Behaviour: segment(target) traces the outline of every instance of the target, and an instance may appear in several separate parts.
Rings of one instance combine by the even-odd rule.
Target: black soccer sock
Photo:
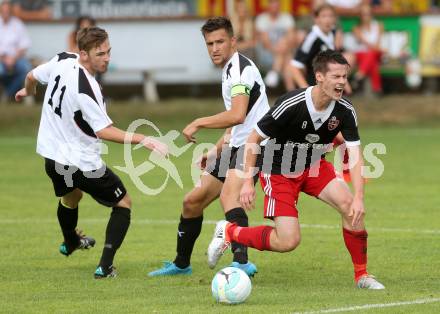
[[[241,227],[248,227],[248,217],[246,213],[243,208],[239,207],[238,208],[234,208],[226,213],[225,212],[225,216],[226,220],[237,225]],[[247,247],[243,245],[238,243],[232,242],[231,248],[234,256],[232,261],[242,264],[246,264],[248,261]]]
[[[58,220],[63,234],[65,243],[72,248],[76,248],[79,244],[79,237],[76,232],[75,229],[77,225],[78,217],[78,207],[72,209],[67,207],[63,205],[61,201],[59,201],[57,213]]]
[[[180,222],[178,227],[177,242],[177,250],[176,248],[177,255],[174,261],[175,265],[180,268],[185,268],[189,266],[192,253],[194,245],[202,229],[203,215],[202,216],[193,218],[184,218],[182,215],[180,218]]]
[[[113,207],[113,208],[106,230],[106,237],[102,255],[99,265],[104,267],[108,267],[113,264],[113,260],[117,250],[121,245],[124,239],[130,224],[130,220],[131,212],[129,208],[119,207]]]

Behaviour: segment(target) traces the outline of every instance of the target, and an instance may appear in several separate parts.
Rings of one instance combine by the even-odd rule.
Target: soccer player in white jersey
[[[37,142],[37,153],[45,158],[45,169],[53,184],[56,196],[60,197],[57,214],[64,240],[60,247],[60,253],[68,256],[78,249],[87,249],[95,245],[95,240],[77,232],[78,206],[84,192],[88,193],[98,202],[113,209],[107,227],[103,253],[94,275],[96,279],[117,276],[112,260],[123,241],[130,223],[131,200],[121,180],[103,162],[100,156],[102,139],[123,144],[126,139],[133,144],[141,143],[147,148],[158,152],[163,155],[167,153],[167,146],[152,138],[136,133],[130,134],[115,127],[106,112],[106,105],[99,85],[93,75],[106,72],[110,59],[110,45],[107,32],[99,27],[82,29],[77,36],[79,54],[62,52],[48,62],[37,67],[27,74],[24,88],[18,91],[15,98],[18,102],[23,98],[35,94],[37,82],[47,85],[44,100]]]
[[[242,167],[242,153],[247,137],[260,119],[269,109],[264,83],[258,69],[252,61],[237,52],[235,39],[231,23],[225,16],[208,19],[201,29],[211,60],[217,67],[222,68],[222,94],[226,110],[215,115],[196,119],[185,127],[183,134],[189,142],[195,142],[194,133],[203,128],[226,129],[225,133],[218,141],[213,149],[200,158],[200,167],[205,170],[200,181],[200,185],[196,187],[185,196],[178,229],[177,244],[177,256],[173,262],[166,262],[164,267],[148,274],[152,276],[191,274],[190,259],[195,242],[201,231],[204,209],[212,202],[219,197],[227,220],[241,226],[248,226],[248,217],[239,202],[239,193],[243,180],[240,174]],[[233,243],[232,248],[234,256],[231,266],[242,268],[250,277],[257,271],[255,264],[248,261],[247,250],[245,246]]]
[[[367,272],[367,234],[364,222],[364,184],[361,173],[363,163],[355,110],[349,101],[342,97],[344,86],[347,82],[348,62],[340,53],[330,50],[318,53],[313,64],[317,85],[290,92],[280,97],[272,108],[257,124],[246,143],[245,172],[249,172],[255,164],[256,157],[250,149],[265,139],[270,138],[264,153],[273,152],[264,157],[260,179],[265,194],[264,209],[264,216],[274,221],[275,227],[265,225],[253,227],[242,227],[224,220],[217,224],[213,239],[208,247],[208,264],[213,268],[232,240],[259,250],[286,252],[294,250],[300,243],[300,227],[298,219],[297,203],[300,191],[315,197],[335,208],[341,214],[344,240],[353,262],[355,282],[359,288],[370,289],[384,289],[383,285]],[[346,141],[351,160],[356,162],[351,171],[354,192],[354,196],[345,182],[336,178],[335,171],[331,163],[325,160],[325,155],[339,131]],[[250,175],[247,176],[240,193],[240,200],[244,209],[252,209],[255,199],[255,189]]]

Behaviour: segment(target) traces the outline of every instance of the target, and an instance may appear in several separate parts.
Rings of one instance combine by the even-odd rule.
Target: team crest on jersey
[[[305,138],[309,143],[314,143],[318,142],[320,138],[319,135],[315,134],[307,134]]]
[[[329,119],[328,126],[328,130],[331,131],[335,129],[336,129],[339,124],[340,121],[335,118],[337,117],[333,116]]]

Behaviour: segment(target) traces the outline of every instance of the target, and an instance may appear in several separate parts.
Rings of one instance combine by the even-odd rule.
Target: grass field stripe
[[[367,304],[358,306],[354,306],[341,308],[329,309],[325,309],[316,311],[306,312],[295,312],[292,314],[310,314],[331,313],[348,312],[352,311],[365,310],[380,308],[396,307],[413,305],[435,303],[440,302],[440,298],[428,298],[426,299],[419,299],[411,301],[394,302],[390,303],[374,304]]]
[[[416,229],[394,228],[368,227],[367,231],[386,232],[394,233],[392,232],[427,234],[440,234],[440,230],[436,229]],[[58,223],[55,215],[54,218],[40,219],[33,218],[25,219],[0,219],[0,225],[15,224],[30,224],[28,223],[43,224]],[[142,219],[130,221],[133,224],[160,224],[167,225],[178,224],[179,220]],[[341,229],[340,225],[307,224],[300,224],[301,228],[306,229]],[[79,223],[85,223],[89,224],[100,223],[108,223],[108,218],[87,218],[85,219],[79,219]],[[251,220],[249,225],[254,226],[264,224],[272,225],[268,220]],[[213,220],[204,220],[203,224],[214,225],[219,221]]]

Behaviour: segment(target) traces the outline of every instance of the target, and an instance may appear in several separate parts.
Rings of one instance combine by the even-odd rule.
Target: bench
[[[178,72],[184,72],[188,70],[185,67],[179,66],[161,67],[140,69],[128,68],[120,68],[116,66],[110,66],[108,72],[104,76],[104,83],[116,83],[121,85],[128,84],[136,84],[140,82],[142,83],[143,93],[144,100],[148,103],[157,103],[160,99],[160,97],[157,88],[157,74],[170,74]]]

